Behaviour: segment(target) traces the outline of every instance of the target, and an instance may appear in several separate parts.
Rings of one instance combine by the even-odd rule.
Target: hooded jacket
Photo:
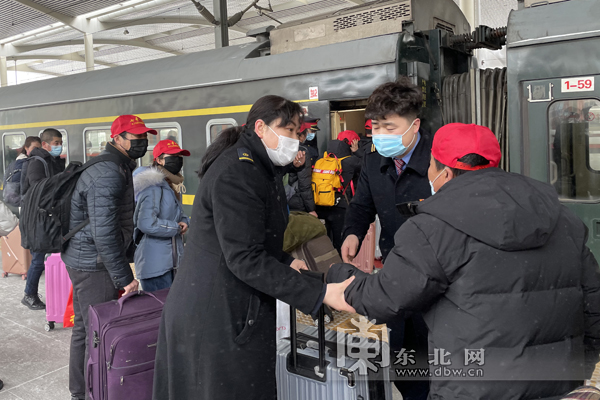
[[[596,261],[586,245],[587,233],[585,225],[558,201],[557,194],[551,186],[520,175],[507,173],[498,169],[487,169],[467,173],[446,183],[435,196],[417,204],[415,214],[397,232],[394,247],[379,274],[368,276],[345,264],[335,264],[328,274],[328,281],[341,281],[354,273],[358,277],[346,290],[346,299],[360,313],[384,322],[410,311],[422,311],[429,330],[429,352],[446,351],[452,368],[481,368],[485,377],[471,380],[450,380],[432,379],[430,399],[557,399],[591,376],[600,351],[600,275]],[[465,367],[465,349],[484,349],[484,364]]]
[[[189,225],[189,218],[184,214],[181,202],[177,197],[165,179],[165,175],[158,168],[152,167],[137,168],[133,174],[134,191],[136,202],[136,206],[134,214],[134,238],[140,238],[134,257],[136,277],[140,279],[146,279],[163,275],[174,267],[173,247],[172,240],[175,239],[176,257],[176,268],[179,264],[184,251],[182,236],[180,232],[178,223],[183,222]]]

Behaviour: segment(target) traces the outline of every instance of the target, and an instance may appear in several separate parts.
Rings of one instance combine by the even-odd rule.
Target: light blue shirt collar
[[[403,170],[405,169],[409,162],[421,138],[420,132],[418,132],[416,142],[412,150],[401,157],[401,158],[404,162]]]

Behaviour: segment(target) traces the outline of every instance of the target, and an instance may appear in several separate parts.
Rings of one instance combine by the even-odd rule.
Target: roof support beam
[[[66,60],[78,62],[85,62],[85,58],[78,52],[71,53],[58,56],[56,55],[24,55],[11,57],[7,58],[8,61],[21,60]],[[115,67],[119,65],[117,64],[110,63],[97,60],[94,60],[96,65],[102,65],[108,67]],[[35,62],[30,64],[36,64]]]
[[[85,61],[86,65],[86,71],[93,71],[94,69],[94,58],[93,39],[93,35],[90,33],[86,33],[84,36]]]
[[[7,58],[5,57],[0,57],[0,86],[3,87],[8,86],[8,81],[7,76],[8,78],[7,71]]]
[[[228,16],[227,9],[227,0],[213,0],[213,6],[214,18],[219,24],[215,26],[215,47],[218,48],[225,47],[229,46]]]
[[[51,42],[35,45],[27,45],[15,46],[8,44],[0,47],[0,56],[12,57],[22,53],[48,48],[64,46],[80,45],[84,44],[84,39],[79,39],[77,40]],[[158,46],[152,45],[141,38],[140,39],[126,40],[119,40],[103,39],[95,40],[95,45],[120,45],[144,48],[176,55],[181,55],[185,53],[173,50],[166,49]]]
[[[101,22],[97,19],[93,19],[89,20],[82,17],[72,17],[50,9],[39,4],[31,0],[12,0],[15,2],[37,11],[43,13],[72,28],[83,33],[92,33],[96,31],[103,30]]]
[[[49,75],[57,77],[64,76],[64,74],[57,73],[48,71],[36,70],[29,67],[29,65],[23,64],[16,66],[16,71],[27,72],[36,73],[40,74]],[[9,67],[8,70],[13,71],[15,70],[15,66]]]

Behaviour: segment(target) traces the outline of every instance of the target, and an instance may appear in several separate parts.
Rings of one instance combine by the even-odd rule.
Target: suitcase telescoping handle
[[[124,303],[133,297],[137,296],[146,295],[152,297],[162,305],[164,305],[164,302],[159,299],[153,294],[150,292],[140,290],[138,291],[132,292],[128,294],[123,296],[119,299],[118,298],[119,311],[118,316],[120,316],[122,312]]]
[[[314,367],[312,378],[324,381],[326,381],[326,365],[325,354],[326,350],[325,331],[325,316],[324,305],[321,305],[318,312],[318,347],[319,361],[318,365]],[[290,337],[291,345],[291,368],[294,372],[302,375],[303,363],[299,362],[299,359],[297,351],[298,346],[297,339],[297,332],[296,309],[292,306],[290,306],[290,327],[291,333]],[[320,280],[324,282],[324,273],[302,270],[301,273]]]

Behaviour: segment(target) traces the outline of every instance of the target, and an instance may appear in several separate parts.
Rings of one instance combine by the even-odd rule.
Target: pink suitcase
[[[45,263],[45,277],[46,299],[46,320],[45,331],[53,330],[56,322],[62,324],[71,286],[72,284],[65,265],[62,261],[59,253],[49,255]]]
[[[361,245],[359,253],[352,262],[354,265],[362,271],[368,273],[372,273],[373,271],[375,255],[375,237],[376,239],[375,223],[372,223]]]

